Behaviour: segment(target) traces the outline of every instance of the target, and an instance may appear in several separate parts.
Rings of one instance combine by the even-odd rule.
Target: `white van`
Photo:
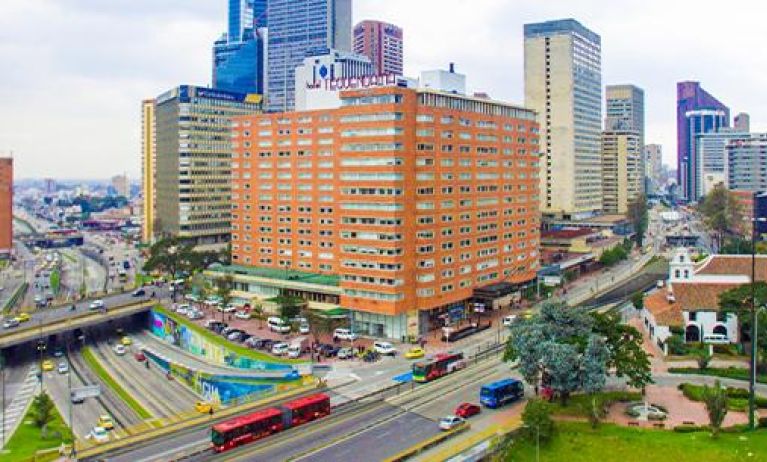
[[[387,355],[396,356],[397,351],[394,347],[390,342],[380,341],[375,341],[373,344],[373,350],[382,355]]]
[[[715,334],[711,333],[713,334],[704,335],[703,339],[703,343],[720,344],[726,344],[730,342],[727,336],[723,334]]]
[[[333,337],[335,339],[354,341],[358,338],[356,334],[352,333],[350,329],[346,328],[338,328],[334,330]]]
[[[270,330],[274,332],[281,333],[290,333],[291,329],[290,325],[282,320],[282,318],[278,317],[269,317],[267,321]]]

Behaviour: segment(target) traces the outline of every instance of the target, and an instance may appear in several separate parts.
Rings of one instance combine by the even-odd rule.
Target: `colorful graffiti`
[[[144,352],[147,358],[166,373],[170,373],[173,377],[191,388],[201,395],[207,401],[227,404],[244,397],[251,397],[274,391],[285,391],[300,385],[300,377],[295,373],[286,375],[284,378],[262,379],[247,377],[212,374],[191,369],[183,365],[172,362],[145,348]]]
[[[195,355],[202,357],[207,361],[218,365],[251,370],[276,371],[284,371],[288,373],[294,368],[290,365],[275,363],[241,356],[222,345],[218,345],[191,329],[160,312],[152,310],[151,315],[151,322],[150,329],[152,333],[167,342]]]

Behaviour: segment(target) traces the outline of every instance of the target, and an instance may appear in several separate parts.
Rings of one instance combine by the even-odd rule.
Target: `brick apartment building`
[[[501,102],[430,90],[388,87],[342,92],[340,109],[246,116],[233,119],[232,249],[234,268],[258,271],[257,281],[261,288],[284,269],[285,279],[330,279],[339,307],[349,310],[354,331],[380,337],[399,338],[441,327],[446,317],[467,316],[478,293],[508,295],[535,280],[539,257],[539,183],[538,128],[533,111]],[[240,292],[263,293],[255,283],[238,285]],[[306,299],[319,299],[305,292]]]

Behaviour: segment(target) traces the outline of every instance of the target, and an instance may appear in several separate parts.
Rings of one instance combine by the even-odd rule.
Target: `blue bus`
[[[489,408],[497,408],[520,399],[524,396],[524,387],[522,381],[515,379],[505,379],[482,386],[480,393],[480,403]]]

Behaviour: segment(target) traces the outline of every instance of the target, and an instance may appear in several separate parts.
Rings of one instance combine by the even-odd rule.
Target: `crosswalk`
[[[35,368],[30,368],[25,379],[12,398],[12,400],[4,411],[0,408],[0,427],[2,427],[3,412],[5,413],[4,420],[5,423],[4,428],[0,428],[0,441],[7,442],[10,438],[19,424],[29,403],[35,394],[39,386],[39,382]]]

